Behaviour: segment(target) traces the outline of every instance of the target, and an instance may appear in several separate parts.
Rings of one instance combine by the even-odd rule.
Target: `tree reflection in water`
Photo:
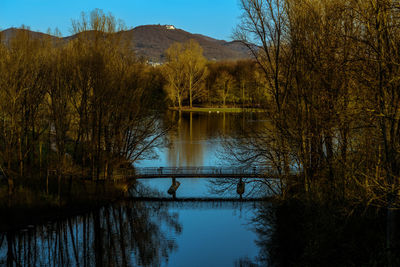
[[[260,250],[257,262],[253,262],[245,258],[236,262],[236,266],[390,266],[389,262],[396,262],[395,266],[400,266],[398,254],[396,259],[389,259],[385,249],[385,216],[381,216],[380,212],[375,210],[367,211],[363,210],[359,211],[355,210],[351,212],[344,210],[343,205],[326,205],[314,203],[305,204],[298,201],[288,201],[284,203],[261,203],[252,222],[253,227],[258,237],[257,244]]]
[[[165,232],[179,234],[182,230],[176,215],[170,214],[166,208],[159,204],[155,203],[146,204],[142,202],[124,202],[99,209],[88,214],[54,222],[17,232],[0,233],[0,265],[15,266],[139,266],[159,266],[163,260],[168,261],[168,257],[171,252],[177,249],[176,241]]]

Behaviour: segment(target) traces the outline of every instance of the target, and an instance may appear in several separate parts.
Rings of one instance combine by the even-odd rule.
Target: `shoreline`
[[[89,212],[95,209],[126,199],[125,182],[111,182],[85,181],[79,181],[74,181],[73,192],[68,192],[65,187],[59,198],[53,189],[48,195],[42,190],[26,185],[21,185],[17,187],[11,199],[2,194],[0,198],[0,214],[7,214],[6,218],[0,222],[0,232],[13,231],[27,228],[31,225],[36,225],[45,223],[49,221],[59,220],[67,217]],[[63,187],[67,179],[63,179]],[[3,185],[0,190],[5,192]]]
[[[254,112],[263,112],[267,111],[265,109],[257,108],[250,108],[230,107],[194,107],[190,108],[188,107],[184,107],[180,110],[176,107],[169,107],[168,110],[188,113],[192,112],[193,113],[233,113]]]

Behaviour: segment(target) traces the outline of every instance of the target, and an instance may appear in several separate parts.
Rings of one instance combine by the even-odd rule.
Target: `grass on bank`
[[[193,108],[187,107],[182,107],[181,112],[185,112],[206,113],[231,113],[252,112],[262,112],[266,111],[264,109],[256,108],[249,108],[229,107],[191,107]],[[170,107],[169,110],[178,111],[179,111],[179,108],[175,107]]]

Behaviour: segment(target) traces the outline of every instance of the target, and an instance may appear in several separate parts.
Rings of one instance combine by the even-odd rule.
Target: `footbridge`
[[[261,178],[278,179],[279,175],[269,167],[226,167],[204,166],[199,167],[147,167],[137,168],[128,171],[123,175],[127,178],[143,179],[166,178]]]
[[[168,194],[172,195],[174,200],[176,199],[176,193],[181,183],[175,179],[177,178],[196,178],[231,179],[237,179],[237,192],[241,200],[245,190],[246,181],[242,180],[247,178],[260,179],[279,179],[279,175],[270,168],[268,167],[213,167],[215,166],[199,167],[195,167],[150,167],[136,168],[128,171],[122,174],[125,179],[156,179],[162,178],[167,179],[171,179],[171,185],[168,190]]]

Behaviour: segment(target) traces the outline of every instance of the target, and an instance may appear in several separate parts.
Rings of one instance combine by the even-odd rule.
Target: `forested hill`
[[[219,60],[240,59],[249,57],[247,50],[247,48],[237,42],[229,42],[218,40],[205,36],[197,34],[192,34],[180,29],[168,29],[167,26],[155,25],[149,25],[145,26],[139,26],[130,31],[124,33],[131,39],[138,54],[149,58],[160,63],[165,60],[164,55],[165,50],[174,42],[185,42],[190,39],[194,39],[201,45],[204,50],[204,56],[210,60]]]
[[[236,41],[228,42],[227,41],[214,39],[203,35],[190,33],[172,26],[162,25],[147,25],[143,26],[139,26],[131,30],[120,32],[116,34],[122,35],[122,38],[129,41],[132,47],[139,57],[143,57],[153,62],[165,62],[165,51],[169,46],[175,42],[185,42],[190,39],[194,39],[201,45],[204,50],[204,56],[209,60],[214,60],[218,61],[225,60],[233,60],[249,58],[250,55],[246,47],[242,44]],[[3,31],[3,41],[7,41],[21,29],[11,28]],[[32,36],[36,38],[43,38],[50,36],[46,34],[32,31]],[[77,38],[77,35],[61,38],[67,42],[76,38]],[[52,36],[49,38],[57,38]]]
[[[19,32],[25,31],[29,31],[31,37],[33,38],[42,39],[47,38],[56,39],[58,38],[44,33],[32,31],[24,29],[14,28],[10,28],[2,31],[0,31],[3,43],[4,42],[8,42],[11,38],[15,37],[16,33]]]

